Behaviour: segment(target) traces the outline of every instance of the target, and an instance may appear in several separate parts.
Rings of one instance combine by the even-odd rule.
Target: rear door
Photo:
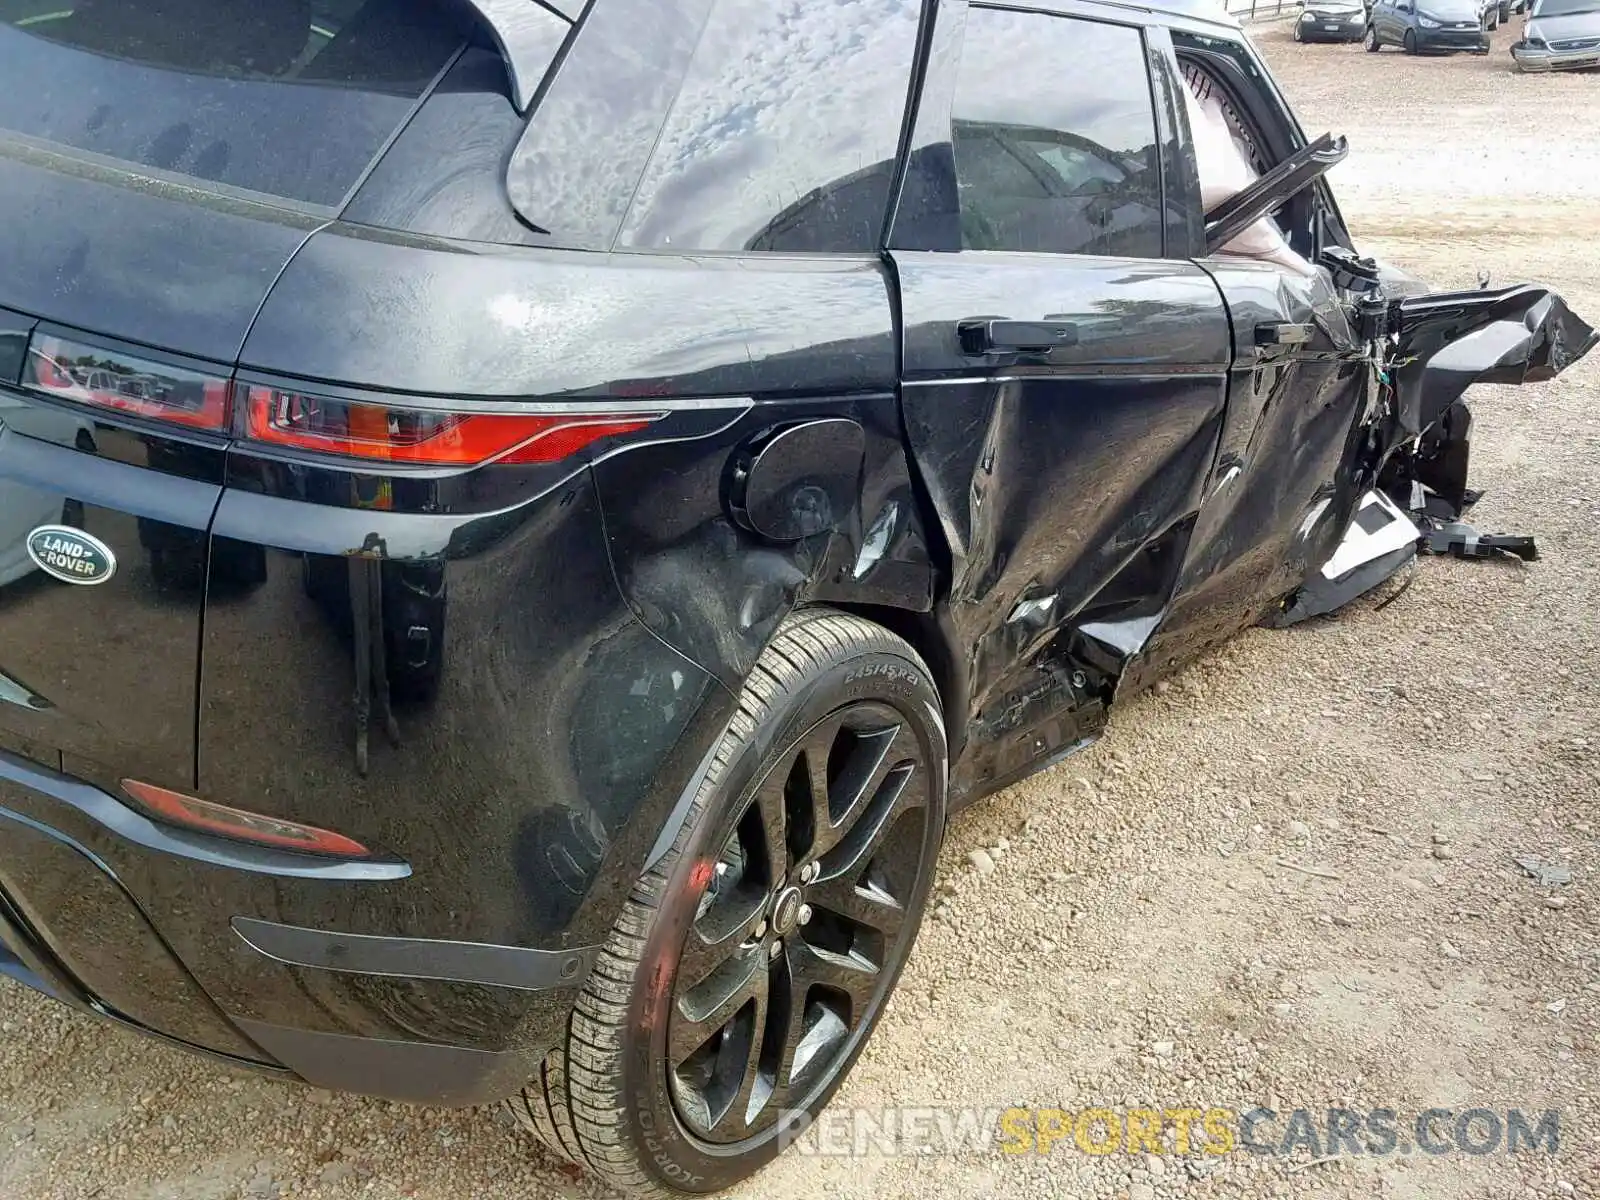
[[[946,3],[941,7],[902,198],[890,238],[904,314],[903,411],[911,448],[954,555],[949,611],[960,642],[972,648],[962,684],[973,745],[952,783],[958,793],[991,787],[1070,747],[1089,731],[1116,675],[1163,608],[1213,461],[1224,410],[1230,327],[1217,286],[1189,257],[1192,233],[1175,166],[1177,144],[1168,117],[1175,79],[1132,14],[1079,6],[1055,14]],[[1078,668],[1091,659],[1105,669],[1102,677]]]
[[[199,637],[207,530],[219,496],[228,426],[227,386],[244,337],[270,286],[310,233],[328,222],[465,41],[466,28],[433,0],[319,0],[266,4],[250,0],[0,0],[0,352],[0,747],[112,784],[124,774],[182,787],[193,783]],[[34,532],[50,525],[97,540],[111,565],[93,581],[53,576],[28,550]],[[252,563],[229,564],[248,579]]]
[[[1320,243],[1343,238],[1343,226],[1323,181],[1308,186],[1271,218],[1286,240],[1276,260],[1241,255],[1230,245],[1212,253],[1201,247],[1197,261],[1210,273],[1226,298],[1234,326],[1236,350],[1215,479],[1205,500],[1170,610],[1133,671],[1132,683],[1157,675],[1248,625],[1328,559],[1344,533],[1361,491],[1352,468],[1352,436],[1372,397],[1376,378],[1366,358],[1367,347],[1351,326],[1352,296],[1336,290],[1328,269],[1313,264]],[[1190,94],[1183,118],[1219,122],[1252,170],[1263,175],[1304,147],[1307,140],[1282,105],[1264,69],[1241,38],[1180,29],[1169,34],[1163,52],[1173,53]],[[1219,139],[1194,137],[1197,145],[1215,154]]]

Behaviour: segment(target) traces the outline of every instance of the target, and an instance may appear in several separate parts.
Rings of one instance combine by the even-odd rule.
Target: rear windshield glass
[[[0,130],[170,174],[320,206],[337,205],[463,42],[469,30],[455,10],[435,0],[0,0],[0,58],[6,77],[0,91]]]

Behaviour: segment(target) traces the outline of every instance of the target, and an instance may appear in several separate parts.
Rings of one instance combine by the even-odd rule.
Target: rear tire
[[[1375,26],[1369,24],[1366,29],[1363,42],[1366,51],[1370,53],[1377,53],[1382,47]]]
[[[945,823],[946,749],[937,693],[927,668],[909,645],[879,625],[836,611],[815,608],[788,617],[746,681],[736,713],[670,850],[637,882],[574,1008],[566,1039],[509,1108],[553,1151],[628,1193],[656,1196],[704,1194],[728,1188],[772,1161],[832,1097],[875,1027],[913,943],[934,872]]]

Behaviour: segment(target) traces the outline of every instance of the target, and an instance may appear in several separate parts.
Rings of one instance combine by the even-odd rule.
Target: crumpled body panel
[[[1286,352],[1242,354],[1231,372],[1228,411],[1216,469],[1169,606],[1121,684],[1132,689],[1143,686],[1252,623],[1279,597],[1296,588],[1334,552],[1364,489],[1351,464],[1378,394],[1377,375],[1325,273],[1304,281],[1264,264],[1218,258],[1208,265],[1228,299],[1236,322],[1248,329],[1286,316],[1311,327],[1310,340]]]
[[[1150,622],[1165,605],[1215,461],[1224,421],[1229,341],[1224,299],[1204,270],[1188,264],[1086,258],[1069,270],[1041,255],[986,255],[981,263],[952,255],[896,253],[906,332],[903,413],[908,447],[947,544],[949,580],[937,612],[949,667],[945,689],[953,755],[952,795],[981,794],[1078,745],[1103,724],[1103,688],[1097,672],[1073,648],[1084,625]],[[973,353],[960,332],[987,313],[1071,331],[1071,339],[1048,351],[1001,347]]]
[[[1522,384],[1550,379],[1584,356],[1600,338],[1592,327],[1572,313],[1561,296],[1537,285],[1521,285],[1504,289],[1440,293],[1405,299],[1398,304],[1392,378],[1398,397],[1398,436],[1419,435],[1434,426],[1473,383]]]
[[[1537,286],[1429,295],[1385,285],[1351,288],[1327,269],[1302,277],[1268,263],[1218,254],[1202,264],[1225,304],[1234,335],[1224,406],[1207,400],[1200,373],[1153,353],[1136,385],[1090,357],[1003,375],[906,386],[905,417],[909,445],[948,542],[950,583],[937,615],[959,666],[952,681],[954,718],[952,793],[964,802],[1037,769],[1095,736],[1118,695],[1144,687],[1254,622],[1284,625],[1333,611],[1411,562],[1425,530],[1482,554],[1484,540],[1456,522],[1474,494],[1465,487],[1470,418],[1461,394],[1474,382],[1521,384],[1548,379],[1589,352],[1597,335],[1554,294]],[[928,325],[908,323],[908,375],[927,359]],[[912,289],[919,283],[916,267],[901,267]],[[1365,539],[1377,548],[1365,557],[1352,548]],[[1187,320],[1203,320],[1191,295]]]

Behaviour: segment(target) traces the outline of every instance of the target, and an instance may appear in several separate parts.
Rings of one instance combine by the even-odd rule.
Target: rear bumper
[[[104,1001],[85,990],[81,982],[71,976],[50,951],[27,926],[6,897],[0,895],[0,975],[64,1004],[79,1012],[232,1065],[273,1075],[288,1075],[280,1065],[255,1057],[243,1058],[169,1036],[111,1009]]]
[[[594,954],[592,949],[556,952],[421,939],[358,937],[230,916],[230,910],[258,879],[289,886],[374,889],[373,902],[394,883],[395,863],[367,878],[342,864],[248,847],[152,823],[116,796],[0,750],[0,973],[83,1012],[244,1067],[299,1077],[319,1086],[429,1104],[478,1104],[510,1093],[529,1078],[546,1049],[555,1043]],[[227,939],[239,986],[259,989],[274,1020],[222,1008],[171,947],[207,933]],[[343,1001],[317,1005],[321,1018],[269,1000],[296,992]],[[160,895],[169,901],[160,928],[149,913],[163,911]],[[418,1029],[438,1036],[419,1041]]]
[[[161,587],[144,524],[150,496],[194,480],[27,440],[8,425],[6,474],[59,468],[125,565],[107,588],[8,588],[10,607],[63,634],[56,657],[38,654],[35,625],[0,628],[0,896],[17,916],[6,972],[85,1010],[232,1060],[284,1071],[321,1086],[431,1104],[478,1104],[515,1091],[560,1037],[591,962],[700,763],[725,729],[737,695],[639,620],[617,586],[590,470],[563,468],[559,478],[467,479],[456,496],[429,480],[395,479],[389,507],[360,508],[327,472],[239,462],[239,488],[208,487],[209,536],[184,526],[205,574]],[[261,816],[337,832],[375,851],[372,859],[315,857],[156,822],[121,794],[128,777]],[[115,619],[155,623],[172,635],[139,653],[106,651],[105,632]],[[686,418],[720,431],[729,417],[696,409]],[[359,761],[357,732],[371,718],[371,762]],[[719,445],[702,454],[719,473],[729,450]],[[62,684],[67,657],[87,668]],[[749,590],[702,588],[745,600]],[[164,687],[165,710],[147,699]],[[148,749],[166,731],[163,755]]]
[[[1600,46],[1576,50],[1535,50],[1520,43],[1512,46],[1511,53],[1517,66],[1521,71],[1535,73],[1565,70],[1600,69]]]

